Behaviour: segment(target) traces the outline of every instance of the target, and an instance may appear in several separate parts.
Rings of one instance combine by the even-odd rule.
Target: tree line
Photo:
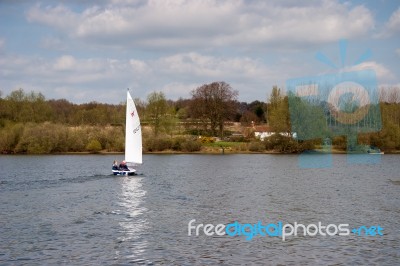
[[[66,152],[95,151],[103,150],[112,151],[124,151],[125,102],[118,104],[107,104],[95,102],[80,104],[74,104],[65,99],[46,99],[42,93],[32,91],[28,93],[22,89],[17,89],[4,97],[0,94],[0,153],[43,153]],[[248,103],[237,101],[237,93],[226,82],[214,82],[192,91],[192,98],[188,99],[168,100],[163,92],[151,92],[145,101],[135,99],[136,106],[144,129],[144,144],[148,150],[158,150],[164,147],[187,151],[199,150],[199,146],[191,135],[222,136],[227,133],[224,127],[226,121],[235,121],[247,124],[251,121],[259,123],[266,120],[264,112],[266,104],[259,101]],[[165,141],[166,136],[174,139]]]
[[[223,121],[227,120],[246,123],[250,121],[265,122],[266,103],[258,101],[249,103],[237,101],[237,91],[233,91],[229,85],[223,82],[215,82],[208,85],[204,85],[193,91],[191,99],[167,100],[165,94],[161,92],[154,92],[149,94],[146,101],[134,99],[142,122],[147,123],[153,123],[160,129],[166,118],[172,116],[181,120],[194,119],[211,121],[211,131],[216,135],[216,126],[223,128]],[[36,123],[49,122],[65,124],[70,126],[91,125],[116,125],[125,123],[125,101],[117,105],[94,102],[79,104],[74,104],[65,99],[53,99],[47,100],[43,94],[32,91],[27,93],[22,89],[18,89],[3,98],[0,90],[0,126],[4,127],[5,122],[23,123],[32,122]]]
[[[191,91],[191,99],[168,100],[163,92],[153,92],[148,95],[146,100],[134,99],[142,122],[144,151],[158,151],[169,149],[179,151],[199,151],[206,141],[199,141],[199,136],[218,137],[223,140],[238,141],[243,143],[233,146],[240,150],[257,151],[273,150],[280,152],[300,152],[307,149],[314,149],[323,143],[321,136],[329,135],[335,148],[345,150],[347,146],[346,133],[331,135],[327,132],[334,127],[335,119],[326,120],[330,115],[322,114],[320,106],[310,105],[296,97],[290,97],[275,85],[267,101],[238,102],[238,93],[227,82],[213,82],[201,86]],[[18,89],[3,97],[0,91],[0,153],[45,153],[90,151],[95,152],[102,150],[119,152],[124,150],[125,101],[119,104],[107,104],[95,102],[75,104],[63,99],[46,99],[43,94],[36,92],[26,92],[22,89]],[[359,131],[357,138],[359,143],[378,147],[386,151],[400,150],[400,90],[396,88],[381,89],[380,104],[372,107],[379,110],[382,118],[379,130],[363,132]],[[268,125],[271,131],[284,134],[276,134],[262,142],[254,138],[253,127],[260,124]],[[243,136],[235,139],[227,124],[237,121],[242,127]],[[297,131],[308,135],[309,139],[293,138],[293,133]],[[365,119],[357,122],[360,127],[372,122]],[[289,103],[297,108],[296,112],[289,109]]]
[[[379,101],[363,105],[354,101],[352,96],[344,95],[340,102],[343,106],[339,109],[328,102],[321,97],[300,97],[292,93],[284,95],[278,87],[273,87],[270,98],[270,102],[268,106],[268,122],[275,132],[284,132],[291,136],[295,132],[297,137],[296,145],[305,145],[307,149],[320,146],[327,141],[336,149],[344,151],[350,151],[370,147],[375,147],[387,152],[394,152],[400,150],[400,89],[396,87],[390,88],[380,88],[379,92],[376,96]]]

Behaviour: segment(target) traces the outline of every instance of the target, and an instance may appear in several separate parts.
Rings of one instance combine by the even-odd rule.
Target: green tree
[[[330,132],[328,128],[326,119],[323,108],[317,103],[311,103],[305,99],[296,96],[292,93],[289,93],[288,99],[290,106],[290,120],[293,133],[296,132],[297,136],[300,140],[321,139],[325,139],[326,137],[330,137]]]
[[[12,121],[17,122],[22,122],[20,118],[20,113],[23,107],[24,103],[25,95],[24,91],[20,87],[20,89],[13,91],[6,97],[7,103],[7,112],[6,116]]]
[[[25,93],[23,89],[17,89],[19,90],[12,91],[9,96],[6,97],[6,102],[7,107],[5,111],[2,115],[8,118],[12,121],[19,122],[41,122],[50,121],[52,116],[52,111],[51,107],[46,100],[43,94],[34,92]]]
[[[175,112],[174,108],[169,108],[167,114],[164,116],[162,121],[161,122],[162,127],[165,132],[166,133],[172,136],[174,132],[175,130],[176,132],[176,128],[179,121]]]
[[[167,101],[163,92],[152,92],[152,93],[148,95],[147,100],[148,102],[146,110],[147,117],[150,124],[153,128],[154,135],[156,136],[160,133],[162,126],[163,121],[167,115],[168,111],[168,106]]]
[[[288,97],[282,95],[281,90],[276,86],[274,86],[269,100],[269,104],[267,114],[267,119],[268,123],[271,127],[276,133],[283,132],[291,133],[290,124],[290,120],[288,102]]]

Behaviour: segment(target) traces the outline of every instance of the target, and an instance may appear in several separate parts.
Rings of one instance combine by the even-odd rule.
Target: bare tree
[[[217,127],[219,132],[219,136],[223,137],[224,122],[233,116],[236,110],[236,101],[238,94],[238,92],[232,89],[230,85],[224,82],[214,82],[212,83],[203,85],[199,87],[191,92],[192,98],[192,102],[190,107],[192,116],[195,118],[199,118],[210,123],[211,132],[213,136],[217,135]]]

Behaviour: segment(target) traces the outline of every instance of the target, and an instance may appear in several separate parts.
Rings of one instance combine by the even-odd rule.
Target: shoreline
[[[234,154],[259,154],[282,155],[296,155],[303,154],[298,152],[294,153],[286,153],[275,151],[262,151],[258,152],[248,151],[233,151],[229,149],[221,150],[223,149],[210,149],[204,150],[194,152],[178,151],[171,150],[157,151],[148,152],[150,151],[143,152],[143,154],[169,155],[200,154],[231,155]],[[96,153],[90,152],[68,152],[46,153],[39,154],[33,153],[4,153],[0,155],[123,155],[125,152],[115,152],[101,151]],[[369,154],[367,153],[347,153],[346,151],[334,150],[329,153],[318,150],[311,150],[308,154],[344,154],[342,155],[349,154]],[[400,155],[400,149],[395,151],[389,151],[382,154],[389,154]]]

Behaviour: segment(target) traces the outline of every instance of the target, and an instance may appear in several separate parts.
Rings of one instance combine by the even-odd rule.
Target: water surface
[[[0,265],[82,264],[99,265],[140,263],[145,264],[211,265],[218,264],[234,265],[239,264],[357,264],[396,265],[400,260],[400,184],[400,172],[399,157],[394,155],[384,155],[379,165],[348,165],[344,155],[334,155],[334,167],[327,169],[298,169],[298,155],[144,155],[144,163],[139,169],[139,175],[134,177],[116,177],[109,175],[113,159],[123,160],[120,155],[60,155],[56,156],[0,156]],[[385,229],[383,236],[309,236],[290,237],[285,241],[278,237],[255,237],[249,242],[242,236],[188,236],[188,222],[195,218],[197,223],[227,224],[236,221],[243,223],[274,222],[309,224],[313,223],[334,224],[347,223],[351,226],[380,225]]]

